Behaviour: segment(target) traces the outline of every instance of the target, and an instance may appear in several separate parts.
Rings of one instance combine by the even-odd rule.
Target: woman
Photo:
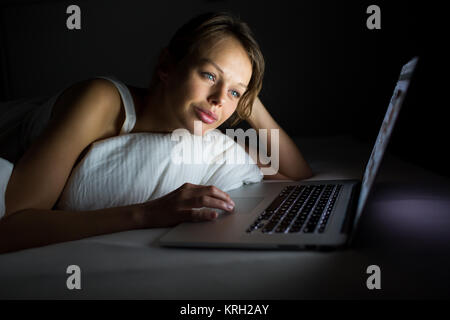
[[[90,211],[72,212],[52,209],[57,201],[72,170],[93,142],[119,135],[126,116],[121,95],[112,81],[97,78],[78,83],[70,87],[61,94],[54,105],[50,121],[41,134],[29,147],[14,166],[5,194],[5,214],[0,223],[0,252],[4,252],[132,229],[172,226],[185,221],[201,221],[214,219],[218,216],[214,208],[232,211],[234,204],[229,195],[216,187],[186,184],[161,198],[134,205]],[[146,89],[127,87],[132,96],[136,113],[135,125],[130,132],[169,132],[182,127],[194,133],[194,121],[202,121],[202,133],[218,127],[226,121],[234,123],[245,118],[254,129],[279,129],[279,173],[264,178],[275,179],[303,179],[311,176],[311,170],[294,143],[272,118],[257,96],[261,88],[264,69],[264,60],[259,48],[246,24],[225,13],[208,13],[196,17],[179,29],[161,55],[150,86]],[[211,209],[194,210],[203,207]]]

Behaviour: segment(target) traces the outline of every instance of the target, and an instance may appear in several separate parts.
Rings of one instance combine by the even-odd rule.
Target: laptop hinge
[[[355,230],[351,230],[353,229],[354,221],[356,213],[357,205],[357,201],[359,197],[361,183],[358,181],[353,187],[351,192],[350,199],[345,218],[341,228],[341,233],[344,233],[349,235]]]

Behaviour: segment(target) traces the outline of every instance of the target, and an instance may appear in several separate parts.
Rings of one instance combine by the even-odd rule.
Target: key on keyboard
[[[339,192],[343,185],[331,185],[311,185],[289,186],[285,187],[269,206],[264,210],[250,226],[247,230],[248,233],[258,230],[264,233],[295,233],[300,232],[309,233],[316,232],[323,233],[325,229]]]

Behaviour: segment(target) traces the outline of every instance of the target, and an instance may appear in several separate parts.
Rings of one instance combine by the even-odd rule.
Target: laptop
[[[192,247],[268,249],[334,249],[349,246],[352,242],[368,198],[410,82],[419,57],[415,57],[403,66],[370,157],[366,166],[362,181],[356,180],[326,180],[290,181],[250,184],[228,192],[235,203],[235,212],[221,214],[215,221],[183,223],[173,228],[159,239],[161,246]]]

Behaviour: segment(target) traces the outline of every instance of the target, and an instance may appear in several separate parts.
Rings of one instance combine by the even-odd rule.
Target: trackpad
[[[237,212],[241,214],[247,214],[251,212],[263,199],[264,201],[264,197],[250,197],[242,198],[234,197],[232,198],[236,205],[235,207]]]

